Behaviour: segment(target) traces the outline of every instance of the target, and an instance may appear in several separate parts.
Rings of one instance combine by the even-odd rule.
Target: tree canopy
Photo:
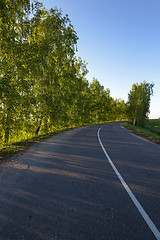
[[[128,109],[128,116],[130,120],[136,124],[143,125],[145,121],[148,117],[150,106],[150,98],[153,93],[153,88],[154,84],[153,83],[151,84],[144,81],[145,82],[143,82],[139,84],[133,84],[130,92],[128,95],[128,103],[127,101]]]
[[[46,10],[42,4],[37,1],[31,4],[29,0],[1,0],[0,5],[0,45],[1,49],[0,54],[0,144],[5,144],[33,136],[37,134],[43,134],[51,132],[56,128],[60,126],[78,126],[115,120],[122,120],[127,119],[127,105],[130,112],[129,118],[132,119],[136,118],[137,122],[142,122],[149,110],[149,103],[153,86],[143,83],[140,87],[135,84],[129,95],[129,99],[127,104],[121,99],[114,100],[110,95],[110,90],[104,88],[95,77],[91,83],[86,78],[88,71],[86,62],[76,55],[78,37],[70,20],[68,15],[63,15],[57,8]]]

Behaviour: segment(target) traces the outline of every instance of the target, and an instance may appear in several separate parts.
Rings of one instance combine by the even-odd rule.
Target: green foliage
[[[151,84],[144,82],[140,84],[133,84],[132,88],[129,94],[128,95],[128,103],[127,101],[128,109],[128,116],[131,121],[134,122],[139,125],[143,125],[145,121],[148,117],[150,104],[150,97],[153,93],[153,88],[154,84]]]
[[[111,110],[110,115],[113,121],[114,120],[117,121],[115,120],[122,121],[127,120],[127,108],[128,110],[126,103],[125,104],[124,100],[120,99],[117,99],[113,100],[112,98]]]
[[[18,139],[17,138],[15,142],[11,142],[13,143],[6,146],[0,147],[0,160],[2,160],[12,156],[17,153],[26,149],[31,146],[31,145],[40,141],[56,134],[61,133],[72,128],[73,127],[67,127],[69,128],[63,127],[59,127],[61,128],[54,129],[54,131],[49,133],[38,136],[30,137],[32,138],[28,137],[25,141],[25,139],[21,139],[21,140],[17,142]]]
[[[142,128],[142,126],[136,126],[128,122],[124,123],[124,126],[128,128],[130,128],[128,129],[134,133],[140,134],[141,135],[154,142],[159,143],[160,143],[160,119],[154,119],[150,120],[146,120]]]
[[[93,80],[91,84],[90,83],[91,95],[91,103],[90,105],[92,118],[92,122],[98,123],[99,122],[105,122],[105,121],[110,119],[110,118],[108,114],[110,111],[111,107],[111,103],[112,99],[110,96],[110,90],[108,89],[105,90],[103,86],[101,85],[97,79],[93,78]]]
[[[61,11],[55,8],[48,11],[37,0],[31,5],[29,0],[2,0],[0,4],[0,45],[1,49],[0,56],[0,145],[6,145],[19,141],[25,141],[31,138],[52,133],[57,129],[74,127],[89,124],[121,119],[125,118],[125,103],[121,100],[113,100],[110,96],[110,90],[106,89],[95,78],[90,85],[86,79],[87,69],[87,65],[81,58],[77,58],[76,53],[78,37],[67,15],[63,16]]]

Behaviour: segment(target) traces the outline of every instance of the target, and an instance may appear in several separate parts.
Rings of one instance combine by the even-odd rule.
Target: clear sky
[[[100,83],[106,88],[110,89],[112,98],[121,98],[127,100],[129,91],[130,91],[133,83],[139,83],[144,81],[155,84],[154,89],[154,95],[151,99],[150,114],[150,118],[156,118],[160,117],[160,0],[41,0],[47,9],[56,7],[63,10],[63,14],[68,14],[72,24],[79,38],[78,45],[78,56],[79,56],[88,63],[89,74],[87,75],[87,79],[91,82],[93,77],[97,78]]]

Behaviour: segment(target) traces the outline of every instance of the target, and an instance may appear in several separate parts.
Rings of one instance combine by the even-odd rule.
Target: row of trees
[[[116,120],[128,119],[129,113],[134,112],[134,116],[138,122],[138,109],[135,114],[132,92],[129,94],[129,100],[127,104],[122,100],[114,100],[110,95],[110,91],[102,86],[97,79],[93,79],[92,83],[89,83],[86,78],[87,70],[86,63],[76,56],[78,37],[67,15],[63,16],[60,10],[54,9],[46,10],[38,1],[31,5],[29,0],[2,0],[0,4],[0,45],[1,49],[0,56],[0,144],[6,144],[11,141],[41,133],[52,132],[56,127],[61,126],[81,125]],[[147,89],[152,89],[150,85]],[[133,91],[137,92],[136,87]],[[147,107],[144,111],[148,111]]]

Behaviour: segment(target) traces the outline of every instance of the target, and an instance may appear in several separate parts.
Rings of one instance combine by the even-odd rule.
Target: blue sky
[[[154,95],[151,99],[150,114],[150,118],[156,118],[160,117],[160,41],[160,0],[78,0],[41,0],[47,9],[57,6],[59,10],[61,8],[64,14],[68,14],[73,26],[79,38],[78,45],[78,56],[79,56],[88,63],[89,74],[87,75],[87,79],[91,82],[93,77],[97,78],[104,87],[110,89],[112,98],[121,98],[127,100],[129,91],[130,91],[133,83],[139,83],[145,81],[155,84],[154,89]]]

